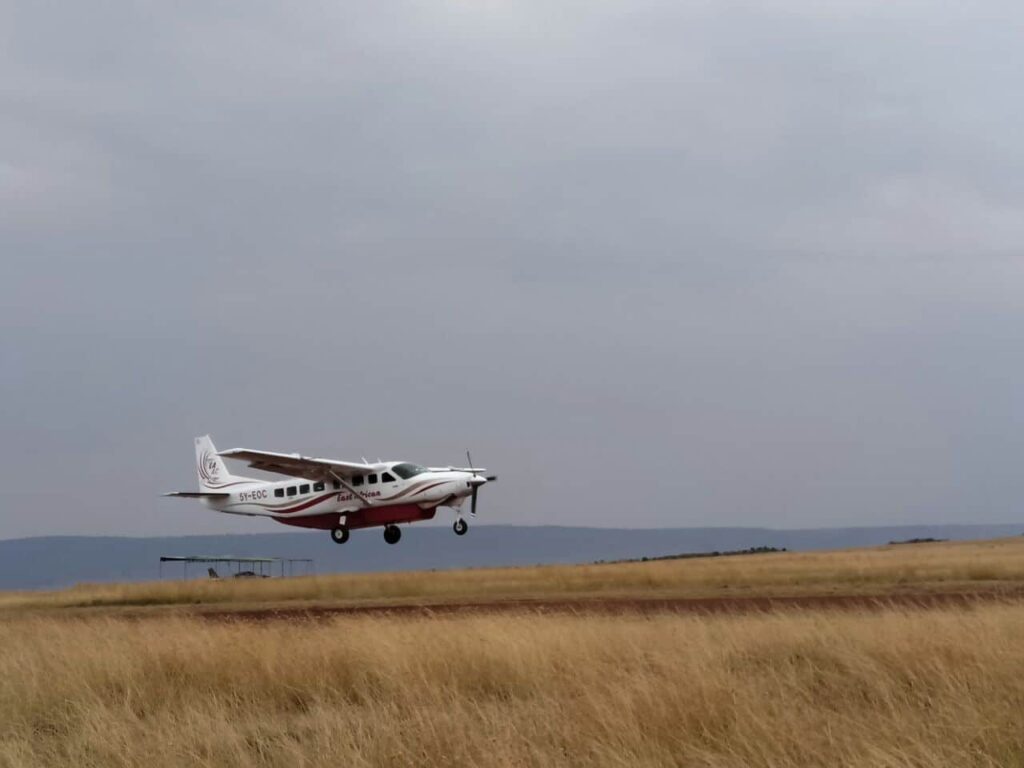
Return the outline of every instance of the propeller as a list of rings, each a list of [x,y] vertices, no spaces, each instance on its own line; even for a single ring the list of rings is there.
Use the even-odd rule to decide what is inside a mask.
[[[478,483],[472,483],[471,506],[470,512],[472,516],[476,515]],[[467,448],[467,462],[474,479],[476,478],[476,474],[469,450]]]
[[[474,467],[471,456],[470,451],[467,449],[467,460],[469,469],[474,478],[469,481],[472,487],[471,500],[471,504],[470,515],[476,516],[477,498],[478,487],[486,482],[490,482],[497,479],[497,475],[487,476],[480,476]],[[477,480],[478,477],[482,477],[483,483]]]

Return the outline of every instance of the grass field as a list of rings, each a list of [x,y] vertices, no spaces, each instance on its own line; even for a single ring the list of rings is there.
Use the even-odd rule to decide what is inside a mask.
[[[403,573],[335,575],[291,579],[153,582],[132,584],[86,585],[69,590],[0,594],[0,609],[185,605],[238,605],[403,603],[552,598],[569,598],[763,595],[840,594],[890,594],[905,591],[972,591],[1024,586],[1024,541],[1024,537],[997,541],[903,545],[831,552],[762,554],[718,558],[576,566],[480,569]]]
[[[359,618],[325,622],[252,624],[169,617],[146,620],[19,618],[0,624],[0,766],[737,766],[1003,766],[1024,764],[1024,608],[1007,604],[968,609],[695,617],[483,615],[427,619]]]
[[[0,767],[63,766],[687,766],[788,768],[798,766],[1024,766],[1024,540],[961,544],[931,544],[828,553],[763,555],[711,560],[328,577],[290,580],[87,586],[61,592],[0,594]],[[728,614],[538,612],[519,602],[510,612],[493,610],[507,600],[667,595],[850,594],[942,594],[957,590],[990,595],[986,601],[927,608],[881,604],[853,610],[778,610]],[[392,605],[418,601],[434,604],[476,600],[483,608],[457,614],[254,617],[245,610],[275,605]]]

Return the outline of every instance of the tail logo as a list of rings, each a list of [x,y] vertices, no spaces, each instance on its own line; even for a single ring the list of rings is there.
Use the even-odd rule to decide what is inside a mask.
[[[205,484],[210,485],[215,484],[220,482],[219,472],[221,467],[215,456],[208,451],[204,451],[200,458],[198,470],[201,479]]]

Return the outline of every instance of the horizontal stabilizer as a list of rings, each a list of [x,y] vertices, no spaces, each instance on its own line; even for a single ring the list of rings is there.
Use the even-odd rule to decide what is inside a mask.
[[[171,492],[162,494],[163,496],[168,497],[194,498],[227,499],[230,495],[229,493],[209,492],[182,492]]]

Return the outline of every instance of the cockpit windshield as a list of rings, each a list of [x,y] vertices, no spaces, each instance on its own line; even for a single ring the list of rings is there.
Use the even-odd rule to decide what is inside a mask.
[[[421,466],[409,463],[403,463],[392,466],[391,471],[403,479],[408,479],[428,471],[427,469]]]

